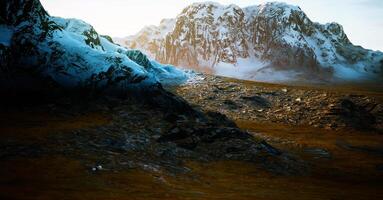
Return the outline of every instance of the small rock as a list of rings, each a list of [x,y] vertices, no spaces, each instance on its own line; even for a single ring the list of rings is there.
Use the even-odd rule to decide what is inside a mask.
[[[301,102],[303,100],[300,98],[296,98],[295,101],[297,102]]]
[[[95,165],[97,166],[92,167],[92,170],[93,172],[100,171],[104,168],[100,165]]]
[[[304,152],[311,154],[317,158],[323,158],[330,159],[331,157],[331,153],[328,151],[324,149],[320,148],[306,148],[305,147]]]

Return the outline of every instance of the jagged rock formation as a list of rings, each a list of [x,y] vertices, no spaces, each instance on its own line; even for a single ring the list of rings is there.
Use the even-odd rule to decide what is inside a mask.
[[[65,19],[49,16],[38,0],[18,0],[16,1],[1,1],[0,28],[0,54],[1,64],[0,73],[2,77],[19,76],[21,73],[46,78],[62,86],[69,87],[81,87],[122,89],[146,85],[155,85],[159,82],[167,83],[185,80],[187,75],[171,66],[161,65],[154,61],[147,59],[145,55],[136,51],[132,51],[114,44],[110,37],[100,36],[92,26],[80,20],[74,19]]]
[[[207,2],[193,4],[187,7],[174,19],[163,20],[158,27],[153,26],[147,27],[137,34],[118,41],[122,45],[142,50],[163,63],[170,63],[176,65],[194,68],[211,69],[216,73],[248,79],[260,80],[264,79],[277,81],[291,78],[296,81],[300,76],[309,81],[314,78],[318,80],[351,79],[358,79],[365,78],[369,79],[382,78],[383,70],[383,53],[364,49],[351,43],[344,32],[342,26],[336,23],[322,24],[312,22],[299,7],[276,2],[243,8],[233,5],[225,6],[215,3]]]

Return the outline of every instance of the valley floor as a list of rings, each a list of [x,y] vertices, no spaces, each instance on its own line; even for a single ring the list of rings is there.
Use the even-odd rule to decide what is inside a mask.
[[[168,89],[184,98],[193,105],[204,111],[217,111],[225,114],[242,129],[250,132],[256,138],[265,140],[270,144],[301,159],[306,163],[308,172],[296,175],[279,175],[268,171],[258,165],[246,162],[223,160],[204,160],[192,159],[193,155],[184,155],[192,158],[179,163],[171,157],[184,152],[173,152],[168,146],[147,143],[152,138],[157,140],[161,132],[169,130],[174,131],[171,116],[166,116],[160,111],[144,105],[108,99],[86,106],[87,109],[77,108],[75,103],[65,99],[51,104],[2,109],[0,116],[0,199],[268,199],[383,199],[383,143],[382,124],[383,92],[378,89],[370,90],[345,86],[329,87],[299,87],[251,82],[219,77],[201,75],[200,79],[194,83]],[[125,139],[133,142],[122,145],[118,142]],[[134,149],[128,156],[122,153],[127,149]],[[158,156],[157,151],[168,152]]]

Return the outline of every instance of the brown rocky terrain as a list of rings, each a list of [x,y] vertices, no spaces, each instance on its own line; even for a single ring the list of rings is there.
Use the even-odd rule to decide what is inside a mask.
[[[166,92],[154,92],[133,98],[102,97],[96,98],[72,96],[58,97],[35,101],[29,97],[29,104],[14,102],[3,103],[0,119],[0,178],[0,199],[235,199],[382,199],[383,137],[381,133],[381,94],[378,89],[348,89],[344,86],[332,87],[301,87],[250,82],[204,75],[201,80],[170,89],[187,100],[192,108],[183,100]],[[350,115],[329,105],[344,106]],[[283,111],[284,117],[274,115]],[[337,113],[333,114],[321,112],[326,110]],[[322,118],[315,118],[314,110]],[[361,122],[350,123],[355,118]],[[282,108],[290,106],[290,112]]]
[[[299,86],[291,86],[253,82],[208,75],[200,75],[197,82],[193,84],[189,84],[176,89],[176,93],[183,97],[190,102],[204,110],[208,110],[220,112],[228,116],[235,121],[239,121],[243,120],[264,123],[279,123],[287,125],[303,125],[334,130],[345,129],[355,129],[370,132],[377,132],[382,133],[383,127],[383,99],[382,92],[383,88],[377,85],[335,85],[309,86],[305,87]]]
[[[0,51],[0,199],[221,199],[383,199],[382,97],[382,88],[362,85],[357,87],[344,86],[300,87],[249,82],[205,75],[200,75],[183,85],[179,85],[188,78],[187,73],[149,59],[140,51],[126,49],[111,43],[110,37],[99,36],[92,26],[80,20],[52,17],[47,14],[38,0],[17,0],[12,1],[0,1],[0,24],[5,32]],[[168,84],[179,86],[167,90],[162,87]],[[226,21],[233,25],[232,17],[228,16]],[[224,53],[225,60],[230,61],[229,54]],[[298,20],[292,14],[288,20]]]

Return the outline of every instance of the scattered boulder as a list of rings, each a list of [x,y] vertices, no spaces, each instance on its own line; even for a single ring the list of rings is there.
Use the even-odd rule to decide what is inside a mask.
[[[242,99],[247,101],[251,103],[254,106],[258,108],[270,108],[271,106],[271,104],[267,99],[260,96],[245,96],[241,97]]]
[[[238,84],[242,81],[234,82],[239,90],[234,93],[227,93],[226,90],[219,90],[216,88],[226,88],[233,85],[233,80],[222,77],[218,77],[204,74],[201,80],[195,83],[182,85],[176,92],[188,101],[199,106],[204,110],[210,110],[222,112],[230,118],[236,120],[249,120],[261,123],[269,123],[269,122],[293,125],[311,126],[333,130],[348,129],[358,129],[359,131],[368,132],[372,131],[382,133],[383,127],[383,105],[381,99],[373,94],[369,95],[363,94],[358,94],[358,91],[342,91],[332,90],[333,86],[328,86],[329,88],[318,89],[314,87],[301,87],[289,86],[291,87],[270,86],[254,82],[255,83]],[[204,98],[199,98],[201,93],[205,96],[214,95],[214,99]],[[236,107],[232,104],[235,103]]]
[[[329,114],[338,116],[347,126],[350,126],[359,129],[371,129],[376,122],[375,116],[368,111],[364,106],[361,106],[356,104],[352,101],[348,99],[341,99],[337,104],[332,107]]]
[[[226,106],[230,109],[236,109],[240,107],[233,101],[231,100],[225,100],[224,99],[223,104]]]
[[[216,126],[221,126],[234,128],[238,128],[236,124],[225,115],[218,112],[210,111],[206,112],[206,114],[208,118],[210,123],[212,123]]]

